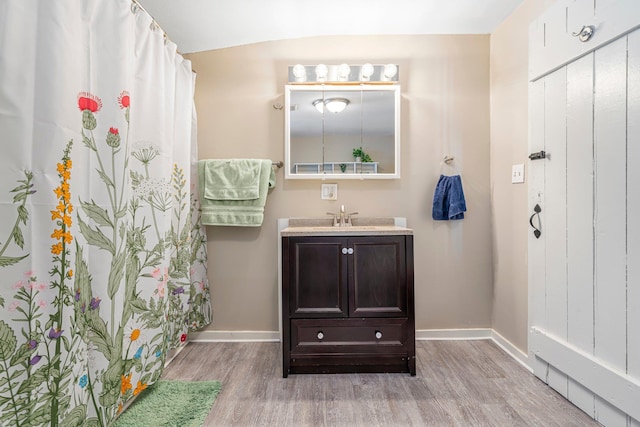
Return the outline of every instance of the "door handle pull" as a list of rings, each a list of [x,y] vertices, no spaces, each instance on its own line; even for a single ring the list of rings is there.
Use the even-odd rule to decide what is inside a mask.
[[[541,222],[539,214],[540,214],[541,210],[540,204],[536,204],[534,208],[534,213],[530,216],[529,221],[529,223],[534,230],[534,236],[535,236],[537,240],[541,235]],[[536,215],[538,218],[538,227],[536,227],[533,223],[533,219]]]

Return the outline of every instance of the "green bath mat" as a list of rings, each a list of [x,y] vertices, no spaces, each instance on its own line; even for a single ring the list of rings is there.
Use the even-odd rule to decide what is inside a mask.
[[[221,389],[221,383],[217,381],[211,381],[197,382],[160,380],[149,388],[125,410],[115,422],[112,427],[133,427],[150,426],[157,427],[161,426],[172,427],[201,427]]]

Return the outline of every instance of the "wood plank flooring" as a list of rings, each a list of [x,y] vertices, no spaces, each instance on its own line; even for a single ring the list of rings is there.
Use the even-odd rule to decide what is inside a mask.
[[[223,383],[222,390],[205,422],[205,426],[386,426],[599,426],[596,422],[535,377],[489,340],[465,341],[420,341],[416,342],[417,360],[417,376],[398,374],[291,375],[286,379],[282,378],[280,343],[189,343],[163,373],[163,379],[200,380],[218,380]]]

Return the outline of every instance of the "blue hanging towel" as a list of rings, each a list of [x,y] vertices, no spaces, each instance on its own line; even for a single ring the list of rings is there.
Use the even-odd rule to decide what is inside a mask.
[[[433,203],[432,216],[434,220],[454,220],[463,219],[466,206],[460,175],[447,176],[441,175],[436,186],[434,194]]]

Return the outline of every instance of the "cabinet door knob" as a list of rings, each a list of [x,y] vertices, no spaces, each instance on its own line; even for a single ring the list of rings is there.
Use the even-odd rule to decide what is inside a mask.
[[[348,253],[348,249],[346,248],[342,248],[342,254],[346,254]]]
[[[348,248],[348,254],[352,254],[354,253],[354,249],[352,248]]]
[[[324,335],[322,331],[319,331],[317,334],[317,338],[320,340],[322,340],[324,337]]]
[[[381,339],[383,335],[381,331],[376,331],[375,334],[376,339],[380,340]]]

